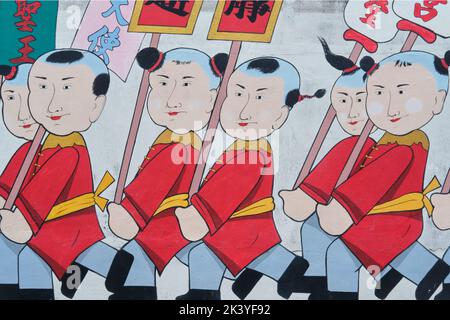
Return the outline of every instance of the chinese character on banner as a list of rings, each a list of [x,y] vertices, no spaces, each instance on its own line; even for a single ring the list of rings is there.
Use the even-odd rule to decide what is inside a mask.
[[[368,1],[364,4],[365,8],[367,8],[369,12],[365,14],[365,17],[360,18],[361,22],[362,22],[368,25],[373,29],[377,28],[377,17],[379,13],[381,13],[388,14],[389,12],[388,1],[384,0],[379,1],[373,0],[372,1]]]
[[[127,32],[128,25],[130,20],[135,1],[127,0],[112,0],[110,1],[91,1],[86,10],[72,44],[72,48],[84,49],[93,52],[102,59],[111,71],[125,82],[133,64],[136,55],[140,47],[145,34],[131,33]]]
[[[448,0],[435,0],[437,1],[429,0],[424,0],[422,4],[420,3],[415,3],[414,12],[414,16],[421,19],[425,22],[427,22],[433,19],[438,15],[438,11],[435,7],[441,4],[447,4]]]
[[[344,20],[349,28],[357,32],[378,43],[382,43],[391,41],[395,37],[398,32],[397,23],[401,20],[394,12],[393,8],[394,0],[349,0],[346,5],[344,12]]]
[[[416,24],[432,31],[437,35],[446,38],[450,38],[450,30],[449,26],[450,16],[450,1],[446,0],[396,0],[394,3],[393,9],[397,15],[403,19],[408,20]]]
[[[58,6],[58,1],[17,0],[0,1],[0,30],[2,30],[2,48],[0,51],[0,64],[11,65],[18,65],[24,63],[32,63],[42,54],[55,48],[56,21]]]
[[[137,1],[133,13],[128,31],[133,32],[159,33],[172,34],[192,34],[202,5],[202,1],[184,1]]]
[[[209,33],[208,39],[215,40],[232,40],[243,41],[270,42],[272,37],[282,4],[282,1],[236,1],[219,1],[217,5]]]

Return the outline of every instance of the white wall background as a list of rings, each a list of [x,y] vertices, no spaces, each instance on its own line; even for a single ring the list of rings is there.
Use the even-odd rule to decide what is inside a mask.
[[[318,37],[324,37],[336,53],[348,55],[354,44],[343,40],[342,34],[346,29],[343,19],[344,0],[285,0],[271,44],[243,43],[239,63],[261,55],[276,56],[290,61],[299,69],[302,79],[302,93],[311,93],[320,88],[326,88],[329,92],[339,73],[326,63]],[[329,95],[320,100],[308,101],[297,105],[291,113],[290,118],[279,134],[279,145],[274,147],[279,168],[276,176],[274,194],[277,206],[275,213],[276,223],[285,246],[301,255],[301,250],[299,231],[301,226],[285,217],[281,209],[281,202],[277,195],[280,189],[291,188],[304,160],[329,104]],[[106,108],[100,120],[84,135],[90,151],[96,186],[106,169],[110,171],[114,177],[118,176],[123,151],[134,107],[142,71],[135,63],[126,84],[113,75]],[[161,37],[160,49],[164,51],[177,47],[195,47],[211,55],[228,51],[230,44],[226,42],[206,40],[216,1],[205,0],[193,36],[183,36],[165,35]],[[436,174],[442,182],[449,166],[448,157],[450,150],[450,134],[447,130],[450,108],[448,101],[445,111],[424,128],[430,139],[431,143],[426,182]],[[173,299],[187,290],[188,282],[187,268],[174,259],[158,281],[160,299]],[[83,14],[88,2],[84,0],[76,1],[60,0],[57,35],[57,48],[69,47],[76,31],[73,27],[73,7]],[[151,144],[162,129],[154,124],[145,112],[130,171],[132,177]],[[440,257],[450,243],[450,232],[439,232],[424,214],[425,227],[421,242]],[[90,272],[74,298],[81,299],[106,299],[109,294],[104,287],[103,279]],[[4,167],[22,141],[12,138],[4,127],[0,125],[0,170]],[[265,277],[250,295],[250,299],[280,299],[276,292],[276,283]],[[381,44],[375,57],[377,61],[386,56],[399,51],[406,37],[406,33],[400,33],[391,43]],[[429,51],[441,56],[450,48],[449,40],[439,39],[435,44],[429,45],[419,39],[414,49]],[[413,299],[415,286],[404,279],[400,286],[390,295],[391,299]],[[344,136],[337,124],[332,128],[323,148],[320,157]],[[119,246],[123,243],[112,236],[106,224],[107,214],[99,212],[98,216],[107,237],[106,242]],[[368,278],[366,272],[361,273],[361,299],[375,299],[374,295],[365,284]],[[231,281],[225,279],[222,288],[222,299],[236,299],[231,290]],[[213,147],[213,154],[219,155],[223,148],[224,135],[220,131]],[[112,200],[115,185],[104,194]],[[294,294],[290,299],[305,299],[308,295]],[[57,298],[64,298],[59,292],[59,284],[55,278]],[[150,35],[143,41],[143,47],[150,43]]]

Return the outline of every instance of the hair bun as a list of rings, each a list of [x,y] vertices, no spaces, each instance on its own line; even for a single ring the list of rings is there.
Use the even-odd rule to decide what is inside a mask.
[[[151,48],[147,48],[143,49],[137,54],[136,59],[140,67],[146,70],[153,71],[157,70],[162,64],[164,59],[164,54],[157,49],[155,48],[149,47]]]
[[[450,65],[450,50],[445,53],[444,60],[447,64],[448,65]]]
[[[365,71],[366,73],[372,69],[375,65],[376,64],[373,58],[369,56],[366,56],[361,59],[360,64],[361,69]]]
[[[325,57],[328,62],[332,67],[336,69],[344,72],[355,67],[355,63],[353,61],[346,57],[334,54],[330,49],[327,43],[324,38],[318,38],[321,43],[324,51]]]
[[[0,65],[0,75],[5,77],[5,80],[11,80],[15,78],[17,74],[18,67],[14,66],[4,65]]]
[[[320,89],[316,91],[314,95],[314,97],[319,98],[320,98],[324,97],[326,93],[326,89]]]
[[[215,75],[221,77],[224,75],[228,62],[229,58],[228,54],[224,53],[220,53],[215,55],[215,56],[211,58],[210,63],[212,69]]]

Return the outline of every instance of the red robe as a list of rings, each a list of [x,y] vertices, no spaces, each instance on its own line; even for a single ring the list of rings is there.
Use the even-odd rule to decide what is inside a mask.
[[[175,195],[188,194],[195,170],[196,159],[198,159],[201,140],[193,134],[192,139],[187,139],[187,144],[179,143],[170,138],[171,132],[167,130],[160,135],[148,153],[136,177],[125,189],[125,197],[121,204],[133,217],[141,229],[135,239],[151,259],[160,273],[175,255],[190,242],[183,237],[175,213],[176,206],[167,209],[155,215],[163,200]],[[174,161],[173,154],[177,154],[188,161]]]
[[[255,203],[260,200],[272,197],[273,187],[273,174],[272,155],[270,150],[247,148],[237,149],[231,148],[226,151],[210,170],[199,191],[192,197],[191,202],[203,217],[209,228],[209,234],[202,240],[227,267],[233,275],[237,275],[245,267],[256,258],[281,242],[273,218],[272,210],[255,215],[234,218],[230,218],[234,213]]]
[[[0,178],[0,197],[6,200],[10,192],[14,182],[18,174],[22,164],[24,160],[31,145],[31,142],[27,142],[21,146],[14,154],[5,168]]]
[[[333,196],[350,214],[355,224],[342,235],[342,239],[348,247],[358,258],[366,268],[370,266],[377,266],[382,269],[420,237],[423,227],[422,210],[385,213],[368,215],[373,207],[409,193],[422,193],[429,144],[428,139],[422,131],[417,130],[405,136],[395,136],[387,134],[380,140],[376,148],[367,154],[367,159],[357,172],[352,175],[348,180],[333,192]]]
[[[303,191],[320,204],[326,204],[330,201],[332,193],[336,185],[340,175],[355,145],[358,140],[359,136],[352,136],[341,141],[332,148],[309,174],[299,187]],[[365,156],[375,144],[375,143],[370,137],[366,142],[360,155],[353,169],[353,174],[365,159]]]
[[[80,134],[76,133],[65,137],[60,137],[49,135],[34,160],[34,164],[29,171],[15,204],[25,217],[33,232],[32,236],[27,245],[48,263],[59,279],[63,276],[67,268],[80,254],[94,243],[103,239],[103,234],[98,224],[95,207],[90,207],[50,221],[46,221],[47,216],[54,206],[87,193],[93,193],[93,183],[89,153]],[[20,148],[17,154],[18,158],[25,151]],[[21,161],[13,164],[20,167]]]

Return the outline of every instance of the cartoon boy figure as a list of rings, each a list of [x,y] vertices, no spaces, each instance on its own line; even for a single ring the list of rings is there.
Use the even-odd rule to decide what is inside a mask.
[[[109,300],[124,299],[157,299],[156,282],[156,270],[160,275],[175,255],[183,262],[187,263],[187,252],[194,245],[184,238],[179,228],[175,212],[176,207],[188,207],[188,194],[201,148],[201,140],[196,133],[207,125],[215,102],[219,85],[228,60],[227,54],[219,54],[212,58],[199,50],[187,48],[178,48],[164,53],[152,48],[147,48],[138,53],[137,60],[140,66],[149,71],[150,92],[148,98],[148,112],[154,122],[165,129],[153,143],[135,178],[125,189],[125,196],[119,205],[112,203],[108,206],[110,228],[117,236],[130,241],[117,253],[106,281],[106,288],[113,293]],[[131,255],[133,265],[127,265]]]
[[[85,141],[80,133],[89,129],[102,113],[110,80],[108,70],[103,62],[95,55],[87,51],[67,49],[61,49],[46,53],[37,59],[30,70],[28,84],[30,92],[28,101],[31,114],[34,120],[45,128],[49,133],[35,158],[16,201],[15,211],[1,210],[0,230],[4,236],[14,242],[26,245],[19,255],[19,299],[53,299],[52,270],[60,280],[69,266],[82,254],[88,254],[91,249],[94,255],[98,255],[95,244],[104,238],[96,217],[95,205],[102,202],[97,189],[94,193],[90,160]]]
[[[253,269],[268,276],[277,281],[280,294],[286,296],[297,276],[303,274],[308,266],[306,261],[283,247],[273,219],[274,202],[272,197],[274,176],[272,150],[266,138],[283,126],[293,106],[303,99],[312,97],[300,95],[300,75],[293,65],[281,59],[269,57],[263,57],[248,61],[239,66],[231,76],[227,90],[227,97],[221,110],[220,123],[225,132],[236,140],[222,155],[209,171],[200,189],[191,199],[192,205],[187,208],[180,208],[175,211],[184,236],[191,241],[203,239],[202,243],[193,248],[189,254],[189,263],[190,285],[189,292],[176,299],[220,299],[220,284],[227,268],[235,277],[245,268]],[[321,97],[326,93],[320,89],[313,97]]]
[[[431,211],[431,206],[425,195],[439,186],[436,180],[423,190],[424,177],[429,146],[429,142],[425,133],[419,129],[424,126],[442,111],[448,90],[448,62],[426,52],[412,51],[390,56],[377,65],[369,56],[361,61],[361,66],[367,73],[367,111],[370,119],[376,127],[387,132],[374,147],[365,154],[365,160],[347,181],[334,190],[332,194],[333,200],[327,205],[318,205],[317,213],[321,227],[328,233],[339,237],[328,247],[327,256],[328,299],[358,299],[358,271],[362,265],[369,270],[381,271],[389,265],[398,270],[402,270],[402,265],[411,266],[411,260],[415,260],[415,268],[410,279],[417,284],[430,270],[442,268],[443,262],[432,255],[423,246],[416,246],[413,253],[407,250],[418,240],[423,230],[422,211],[424,207]],[[442,282],[444,278],[435,280]]]
[[[0,73],[6,78],[1,87],[1,97],[3,104],[3,119],[5,126],[11,134],[18,138],[23,139],[27,141],[18,149],[8,163],[0,177],[0,207],[3,207],[8,196],[29,148],[38,128],[38,125],[31,116],[28,106],[28,75],[32,65],[30,64],[23,64],[15,67],[5,66],[0,66]],[[18,289],[18,255],[24,246],[11,241],[4,236],[0,234],[0,299],[17,299]]]

